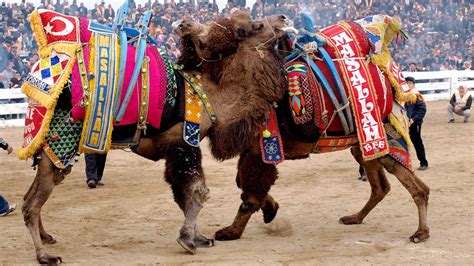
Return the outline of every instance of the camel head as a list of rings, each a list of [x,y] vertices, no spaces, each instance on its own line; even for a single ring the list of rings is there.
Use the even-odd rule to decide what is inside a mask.
[[[249,44],[269,48],[273,47],[280,38],[284,37],[287,32],[292,32],[296,34],[298,31],[293,27],[293,23],[287,16],[283,15],[272,15],[264,18],[253,22],[253,30],[250,36],[248,36],[247,40]]]
[[[235,53],[238,47],[239,42],[252,33],[256,29],[251,18],[249,13],[245,11],[236,11],[226,18],[220,18],[203,24],[187,19],[181,20],[172,24],[175,32],[181,40],[186,39],[190,39],[194,43],[197,54],[202,58],[211,60],[214,58],[225,56]]]

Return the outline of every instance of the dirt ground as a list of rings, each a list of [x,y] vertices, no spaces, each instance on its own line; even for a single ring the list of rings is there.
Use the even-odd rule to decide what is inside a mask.
[[[226,242],[217,242],[215,248],[199,249],[196,255],[189,255],[175,242],[184,217],[174,202],[170,188],[163,180],[164,160],[156,163],[123,151],[112,151],[109,156],[104,176],[105,186],[90,191],[85,184],[83,157],[75,166],[72,173],[56,188],[43,210],[43,223],[47,231],[57,239],[58,243],[46,247],[50,254],[62,256],[64,262],[78,264],[189,264],[193,265],[212,264],[283,264],[304,265],[327,264],[473,264],[474,245],[473,220],[474,209],[473,172],[474,159],[473,146],[474,119],[465,125],[459,117],[456,124],[446,124],[446,101],[428,102],[428,112],[422,131],[430,167],[427,171],[416,172],[431,188],[428,216],[431,238],[420,244],[409,243],[408,237],[416,230],[418,223],[417,209],[409,194],[393,176],[389,175],[392,191],[369,215],[361,225],[343,225],[338,223],[339,217],[357,212],[365,203],[371,190],[368,183],[357,180],[357,165],[348,151],[312,156],[305,160],[284,162],[279,168],[280,176],[271,192],[280,205],[279,213],[272,224],[264,225],[261,212],[253,216],[241,240]],[[199,223],[201,231],[210,237],[218,229],[231,223],[240,203],[240,191],[235,187],[236,159],[220,163],[212,158],[204,144],[204,167],[211,196],[200,215]],[[0,218],[0,264],[32,264],[36,262],[33,244],[22,219],[21,210],[9,216]],[[20,161],[15,157],[0,153],[0,192],[11,202],[22,203],[22,197],[33,180],[34,172],[29,166],[31,162]],[[18,148],[22,132],[20,128],[0,129],[0,135]],[[413,164],[418,167],[416,157]]]

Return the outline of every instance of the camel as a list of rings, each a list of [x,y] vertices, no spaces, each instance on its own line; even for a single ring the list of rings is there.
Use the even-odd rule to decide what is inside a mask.
[[[262,110],[262,106],[268,106],[271,102],[276,101],[276,110],[279,115],[279,128],[282,133],[285,158],[290,160],[307,158],[313,151],[320,136],[315,126],[301,125],[296,125],[291,117],[287,91],[288,81],[282,77],[281,68],[274,72],[265,71],[268,76],[262,78],[262,87],[252,93],[252,98],[248,98],[249,88],[245,83],[239,82],[240,76],[234,68],[225,62],[236,60],[246,60],[246,54],[253,49],[236,37],[233,43],[216,42],[225,35],[228,28],[213,24],[202,25],[192,21],[182,21],[176,31],[181,38],[189,38],[193,41],[194,49],[188,53],[196,52],[195,57],[201,58],[200,64],[208,84],[215,83],[219,90],[232,96],[227,104],[232,109],[236,102],[239,106],[239,114],[242,119],[231,128],[217,127],[211,129],[208,135],[211,142],[211,151],[214,157],[223,160],[239,155],[238,168],[236,179],[237,186],[242,190],[241,197],[242,202],[239,207],[232,224],[217,231],[215,235],[215,240],[235,240],[241,237],[250,218],[257,210],[262,210],[265,223],[270,223],[276,215],[279,205],[268,192],[277,178],[278,173],[275,165],[263,163],[258,142],[258,127],[255,120],[262,122]],[[429,239],[429,229],[427,225],[427,209],[429,193],[429,187],[412,172],[404,167],[393,158],[386,155],[378,159],[364,160],[359,146],[355,145],[350,148],[352,154],[356,161],[365,168],[371,188],[370,198],[359,212],[339,218],[340,223],[347,225],[362,223],[364,219],[377,204],[384,199],[390,190],[390,184],[385,175],[385,171],[394,175],[408,191],[413,199],[418,209],[419,224],[415,233],[409,237],[411,242],[416,243]],[[276,43],[267,43],[268,39],[263,33],[248,37],[257,51],[261,44],[271,45]],[[266,96],[267,91],[264,85],[268,79],[281,79],[277,84],[282,87],[273,86],[271,95]],[[259,30],[271,35],[271,29],[265,18],[261,23]],[[235,46],[239,46],[234,54],[223,55],[222,51]],[[242,84],[241,88],[233,85],[231,93],[226,87],[234,83]],[[266,50],[265,57],[271,52]],[[277,99],[275,93],[279,91]]]
[[[191,146],[183,141],[183,121],[178,118],[173,118],[179,120],[165,128],[161,128],[156,135],[141,137],[137,145],[132,148],[133,152],[145,158],[155,161],[165,158],[165,179],[171,186],[175,201],[184,214],[184,221],[176,241],[186,250],[192,254],[196,253],[197,248],[214,246],[214,240],[206,237],[199,232],[197,224],[197,217],[208,197],[209,190],[205,182],[205,176],[201,164],[202,157],[200,148]],[[280,99],[283,94],[283,90],[274,92],[273,88],[282,88],[284,77],[284,73],[271,46],[267,46],[257,50],[247,50],[247,55],[237,61],[230,59],[221,60],[236,68],[247,68],[249,73],[242,73],[242,77],[235,79],[235,84],[227,86],[227,91],[222,91],[215,83],[207,84],[207,80],[203,80],[207,95],[216,112],[218,121],[215,125],[210,117],[203,115],[201,126],[201,137],[212,134],[213,147],[222,147],[221,143],[231,132],[241,131],[242,126],[247,127],[242,133],[229,141],[229,154],[224,157],[231,157],[241,152],[237,147],[244,137],[248,142],[254,141],[255,136],[246,133],[253,134],[256,124],[242,125],[241,118],[235,114],[241,114],[240,107],[247,99],[249,107],[255,104],[249,99],[228,97],[229,93],[241,87],[239,84],[248,84],[249,88],[258,89],[265,94],[260,95],[260,102],[264,97],[271,100],[258,108],[261,115],[272,107],[271,102]],[[41,211],[56,185],[60,184],[66,175],[70,173],[70,169],[65,171],[58,169],[41,148],[34,157],[37,168],[35,179],[25,195],[22,210],[25,224],[31,235],[34,245],[38,262],[43,264],[58,264],[62,262],[62,257],[48,254],[44,245],[56,243],[55,237],[46,232],[41,219]],[[236,14],[230,19],[237,27],[234,35],[229,37],[242,39],[242,46],[252,40],[242,38],[261,33],[262,23],[251,21],[250,16],[240,16]],[[271,33],[277,34],[270,39],[276,39],[284,35],[283,29],[289,25],[288,18],[279,16],[271,16],[266,21],[272,25]],[[58,105],[69,100],[65,89],[59,100]],[[181,61],[195,61],[200,58],[186,57],[191,54],[184,53]],[[270,56],[257,60],[258,54],[262,52]],[[243,121],[247,121],[253,115],[245,114]],[[184,94],[184,88],[180,87],[177,94]],[[271,76],[267,76],[263,73],[275,73]],[[178,103],[175,108],[183,108]]]

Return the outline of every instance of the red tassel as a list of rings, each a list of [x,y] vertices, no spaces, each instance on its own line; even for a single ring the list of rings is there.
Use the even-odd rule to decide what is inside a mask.
[[[400,33],[398,32],[396,36],[396,43],[398,46],[399,38]]]

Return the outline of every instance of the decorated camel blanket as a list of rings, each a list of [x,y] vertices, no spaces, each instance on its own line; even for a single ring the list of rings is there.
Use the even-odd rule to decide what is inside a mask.
[[[407,85],[397,65],[391,58],[387,48],[395,33],[400,31],[399,25],[388,16],[374,16],[364,20],[364,23],[342,22],[324,29],[317,33],[318,37],[327,42],[323,46],[333,60],[338,74],[342,81],[345,91],[348,96],[357,129],[358,138],[365,160],[381,157],[389,152],[388,141],[385,131],[383,120],[388,117],[390,122],[396,122],[391,114],[394,99],[405,101],[410,98]],[[300,60],[287,63],[287,68],[289,83],[289,93],[290,105],[295,123],[299,125],[313,120],[323,135],[339,135],[343,130],[342,123],[335,114],[335,108],[325,89],[316,80],[310,66]],[[321,71],[339,102],[343,102],[343,97],[336,88],[336,82],[327,63],[319,58],[312,58],[316,65]],[[331,140],[327,143],[349,143],[349,140]],[[405,131],[400,131],[402,135],[409,144],[409,138]],[[392,97],[392,88],[395,93]]]
[[[126,91],[117,87],[120,45],[117,36],[110,28],[97,24],[86,19],[68,16],[53,11],[38,9],[30,15],[30,22],[39,46],[40,59],[33,67],[21,89],[29,97],[28,116],[25,122],[24,142],[19,150],[19,159],[26,159],[38,152],[39,148],[48,146],[47,140],[58,99],[67,83],[72,96],[71,102],[72,108],[62,119],[69,121],[83,121],[81,137],[77,148],[81,151],[101,153],[109,151],[111,143],[111,134],[114,126],[137,124],[144,112],[148,124],[159,130],[162,115],[165,104],[174,105],[177,88],[172,64],[163,52],[154,46],[147,46],[144,63],[124,117],[120,122],[114,124],[113,110],[115,105],[120,104]],[[131,74],[135,65],[135,46],[127,46],[128,55],[126,61],[124,88],[128,86]],[[60,152],[56,145],[50,145],[49,153]],[[118,103],[114,101],[117,92],[121,92]]]

